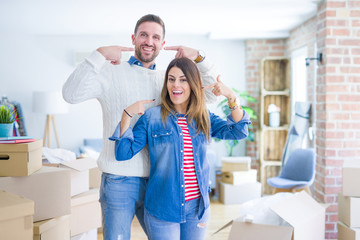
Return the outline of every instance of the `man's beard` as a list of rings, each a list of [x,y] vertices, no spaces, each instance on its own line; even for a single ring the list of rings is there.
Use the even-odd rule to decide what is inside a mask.
[[[145,63],[149,63],[155,60],[156,56],[157,57],[159,53],[159,50],[158,52],[154,51],[153,55],[148,58],[145,58],[142,53],[141,50],[142,45],[141,47],[140,45],[140,47],[135,49],[136,56],[138,57],[140,61]]]

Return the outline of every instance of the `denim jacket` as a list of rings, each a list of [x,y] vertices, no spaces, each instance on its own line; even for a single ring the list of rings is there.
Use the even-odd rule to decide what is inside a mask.
[[[121,161],[130,159],[147,145],[149,150],[151,168],[145,198],[145,209],[152,215],[160,220],[180,223],[185,222],[186,218],[185,213],[185,193],[183,167],[184,147],[184,143],[181,129],[177,122],[177,116],[172,114],[168,116],[166,124],[164,125],[161,118],[161,106],[148,109],[145,113],[137,122],[133,129],[130,128],[126,130],[122,137],[120,137],[120,122],[113,135],[109,139],[115,141],[115,155],[117,160]],[[201,194],[198,216],[199,220],[209,206],[209,164],[206,158],[206,148],[209,143],[203,133],[196,134],[196,124],[193,120],[193,128],[189,126],[189,131],[191,136],[193,147],[195,169]],[[244,118],[236,124],[230,114],[227,118],[227,121],[209,112],[211,125],[210,133],[212,137],[231,140],[247,138],[248,134],[248,124],[251,124],[249,117],[244,110]]]

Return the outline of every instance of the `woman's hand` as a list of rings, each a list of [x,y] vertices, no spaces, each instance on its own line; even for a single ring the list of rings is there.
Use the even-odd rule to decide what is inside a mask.
[[[223,83],[220,79],[220,75],[218,75],[217,78],[217,82],[208,86],[205,86],[204,89],[214,88],[213,89],[212,91],[215,96],[224,96],[229,99],[235,99],[236,97],[235,93]]]
[[[154,99],[150,100],[144,100],[138,101],[133,104],[129,106],[125,109],[124,110],[120,124],[120,135],[121,137],[128,128],[129,128],[131,119],[134,115],[138,114],[139,115],[143,115],[145,111],[145,107],[144,104],[152,103],[156,100]]]
[[[138,114],[139,115],[143,115],[145,111],[145,107],[144,104],[152,103],[156,100],[154,99],[150,100],[144,100],[138,101],[133,104],[129,106],[125,109],[126,112],[131,115],[131,117]]]

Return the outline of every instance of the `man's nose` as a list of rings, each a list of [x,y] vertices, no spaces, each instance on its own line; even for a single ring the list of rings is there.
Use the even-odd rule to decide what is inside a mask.
[[[152,39],[151,37],[147,37],[145,40],[145,43],[150,46],[152,46],[152,42],[153,44]]]

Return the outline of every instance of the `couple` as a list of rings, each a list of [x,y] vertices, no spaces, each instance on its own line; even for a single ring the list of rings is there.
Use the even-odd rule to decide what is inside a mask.
[[[139,124],[147,124],[147,117],[151,117],[153,125],[147,127],[157,127],[168,132],[159,131],[160,137],[155,133],[149,132],[153,142],[159,150],[164,150],[163,154],[154,151],[148,142],[151,158],[158,162],[151,162],[151,176],[146,194],[150,194],[154,191],[159,191],[156,186],[163,186],[168,192],[146,197],[148,208],[144,211],[145,189],[147,184],[150,168],[149,153],[147,147],[142,150],[139,146],[133,145],[140,152],[127,161],[116,161],[114,151],[114,142],[108,140],[122,115],[127,114],[122,120],[124,135],[123,140],[132,130],[125,131],[125,126],[129,124],[133,127],[138,118],[137,113],[143,113],[145,109],[137,109],[142,103],[130,104],[142,99],[156,99],[146,106],[154,106],[159,103],[161,88],[164,78],[164,73],[156,70],[155,59],[165,43],[164,39],[165,29],[163,21],[157,16],[149,14],[139,19],[136,25],[132,40],[135,46],[135,55],[127,62],[120,64],[121,51],[133,51],[134,49],[117,46],[102,47],[93,52],[71,75],[63,87],[63,95],[65,100],[71,103],[77,103],[94,98],[98,99],[102,107],[103,113],[103,133],[104,139],[103,148],[98,161],[99,168],[103,172],[100,193],[100,200],[103,217],[103,229],[104,239],[130,239],[130,225],[135,214],[144,229],[144,212],[151,229],[146,232],[150,239],[158,239],[157,236],[151,236],[153,227],[158,232],[157,224],[164,227],[164,222],[177,222],[178,226],[183,225],[187,222],[187,216],[183,215],[186,210],[192,213],[192,217],[200,217],[196,229],[205,237],[206,221],[209,203],[208,194],[208,166],[205,159],[205,146],[208,136],[215,134],[224,134],[224,122],[205,110],[204,97],[209,101],[214,100],[215,95],[225,94],[231,97],[230,106],[235,111],[245,115],[241,122],[250,123],[245,113],[237,105],[233,93],[214,78],[213,68],[204,57],[197,50],[186,47],[168,47],[163,49],[177,51],[174,64],[178,61],[184,61],[184,65],[178,65],[174,68],[169,66],[169,70],[166,74],[165,83],[163,94],[167,94],[167,82],[174,82],[175,87],[180,82],[189,84],[189,111],[185,111],[182,126],[178,125],[174,128],[175,119],[181,117],[181,111],[175,113],[177,102],[186,90],[176,89],[163,104],[169,116],[161,117],[160,107],[156,107],[146,112]],[[186,202],[185,191],[178,190],[185,184],[185,178],[176,170],[182,171],[186,168],[174,165],[184,161],[184,155],[192,151],[184,151],[192,146],[195,166],[191,170],[198,171],[195,178],[188,177],[187,183],[192,184],[191,179],[196,180],[195,194],[189,194]],[[167,146],[166,140],[163,135],[167,133],[173,137],[177,134],[177,145],[172,147],[180,152],[171,152],[171,158],[167,161],[165,171],[161,171],[163,166],[159,165],[160,161],[156,154],[163,156],[166,151],[172,151]],[[160,175],[166,173],[174,184],[177,176],[184,184],[177,183],[170,188],[161,179]],[[181,235],[182,239],[198,239],[193,234],[194,229],[189,227],[188,232],[190,236]],[[182,133],[183,129],[189,131],[190,141],[186,141],[186,149]],[[165,203],[170,205],[170,198],[178,197],[177,202],[173,202],[175,209]],[[231,129],[236,129],[234,119],[228,121],[231,125]],[[197,65],[193,70],[194,63],[184,60],[185,58],[195,61]],[[118,158],[129,158],[118,151]],[[195,82],[201,79],[195,75],[201,73],[202,84]],[[214,87],[209,89],[201,89],[201,85]],[[166,217],[162,216],[163,211],[159,207],[166,209]],[[159,127],[164,124],[162,118],[167,123],[166,127]],[[167,233],[174,233],[173,231],[164,229]],[[136,139],[143,136],[135,134]],[[177,217],[174,211],[180,212]],[[196,95],[190,95],[196,91]],[[185,210],[180,211],[183,206]]]

